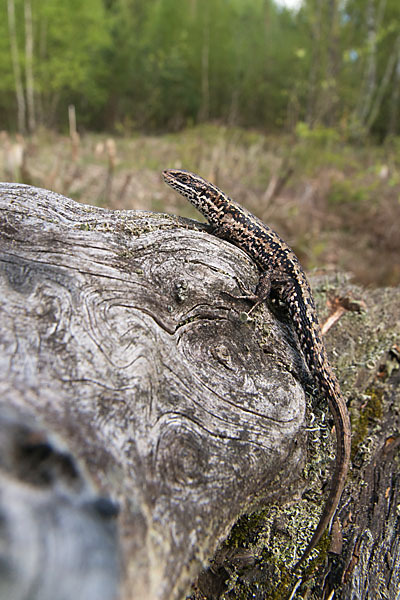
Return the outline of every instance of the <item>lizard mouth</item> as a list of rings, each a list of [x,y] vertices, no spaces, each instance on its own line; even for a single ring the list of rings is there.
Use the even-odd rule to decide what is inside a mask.
[[[195,178],[193,174],[188,171],[183,170],[179,169],[167,169],[162,172],[163,178],[166,184],[177,191],[184,196],[188,198],[192,197],[194,193],[197,188]]]
[[[165,169],[162,173],[164,179],[166,183],[170,184],[174,182],[185,184],[189,184],[193,176],[190,172],[182,170],[172,169]]]

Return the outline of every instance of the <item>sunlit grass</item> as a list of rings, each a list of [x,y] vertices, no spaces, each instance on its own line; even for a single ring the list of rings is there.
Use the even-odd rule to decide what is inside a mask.
[[[0,166],[0,178],[7,181],[19,181],[57,191],[81,202],[117,209],[141,209],[173,213],[192,218],[200,218],[192,206],[163,184],[161,170],[170,167],[183,168],[197,172],[214,183],[273,227],[293,246],[306,268],[341,268],[354,273],[362,283],[394,284],[400,281],[398,224],[400,220],[400,142],[394,139],[390,148],[350,145],[335,132],[323,129],[310,130],[304,126],[298,127],[296,135],[265,135],[259,132],[208,124],[186,129],[182,132],[160,136],[111,137],[99,134],[85,134],[74,145],[70,139],[44,130],[28,140],[17,139],[2,133],[0,138],[4,159]],[[19,162],[22,148],[26,159]]]

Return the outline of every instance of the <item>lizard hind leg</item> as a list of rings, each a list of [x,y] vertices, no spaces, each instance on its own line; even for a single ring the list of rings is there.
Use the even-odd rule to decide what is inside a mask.
[[[261,273],[256,289],[255,294],[252,299],[255,303],[247,313],[249,315],[259,306],[264,302],[268,300],[270,295],[272,280],[271,275],[271,271],[266,270]]]
[[[254,303],[253,305],[247,313],[249,315],[259,306],[270,299],[271,290],[281,289],[283,285],[287,285],[291,279],[286,273],[278,270],[268,270],[268,269],[261,272],[255,292],[252,292],[242,287],[243,294],[238,296],[233,296],[228,293],[228,295],[237,299],[246,300]]]
[[[241,287],[243,294],[239,296],[235,296],[234,295],[235,299],[240,299],[255,303],[253,305],[247,313],[249,316],[257,307],[268,299],[270,295],[271,285],[271,271],[266,270],[261,273],[255,292],[251,292],[248,290]]]
[[[275,289],[275,284],[281,285],[283,283],[287,283],[288,279],[287,275],[281,271],[273,270],[265,270],[261,272],[257,286],[254,294],[250,293],[240,297],[255,303],[253,305],[247,313],[249,315],[259,306],[270,299],[271,289]]]
[[[249,314],[262,303],[269,300],[272,296],[281,300],[288,294],[294,285],[294,281],[290,274],[278,269],[262,270],[257,286],[255,294],[255,303],[248,313]]]

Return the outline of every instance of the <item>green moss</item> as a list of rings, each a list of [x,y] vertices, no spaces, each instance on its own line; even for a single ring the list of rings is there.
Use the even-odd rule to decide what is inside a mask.
[[[82,223],[77,226],[78,230],[89,231],[91,230],[91,227],[89,223]]]
[[[361,443],[365,440],[369,432],[370,428],[374,423],[379,422],[383,414],[383,400],[384,390],[372,388],[366,390],[364,395],[365,401],[363,408],[359,413],[358,419],[352,425],[352,459],[355,456]]]

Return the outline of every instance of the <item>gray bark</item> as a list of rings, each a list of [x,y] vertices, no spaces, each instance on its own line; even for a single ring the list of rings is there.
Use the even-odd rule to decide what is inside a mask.
[[[25,0],[24,3],[25,29],[25,58],[26,86],[26,91],[28,114],[28,124],[29,132],[32,133],[36,130],[36,117],[35,113],[34,90],[33,57],[33,24],[31,0]]]
[[[332,528],[331,537],[324,540],[303,572],[292,573],[293,553],[298,552],[303,532],[312,529],[311,523],[323,501],[323,493],[316,483],[322,475],[322,482],[329,480],[325,471],[327,457],[317,433],[323,431],[323,419],[315,402],[310,409],[316,419],[311,421],[307,466],[308,488],[301,501],[278,508],[274,506],[240,520],[233,530],[228,541],[217,553],[210,568],[201,574],[192,598],[234,600],[245,598],[257,600],[284,598],[340,599],[374,600],[378,598],[397,600],[400,587],[400,560],[399,529],[400,475],[398,465],[400,442],[400,289],[361,290],[342,279],[324,277],[313,281],[320,314],[326,313],[325,296],[335,299],[339,291],[344,299],[356,299],[365,305],[362,313],[346,313],[328,334],[327,346],[337,370],[343,393],[348,400],[352,419],[352,468]],[[298,545],[293,547],[294,538]]]
[[[311,57],[308,84],[308,91],[306,117],[306,122],[312,128],[317,120],[317,100],[318,98],[317,83],[320,76],[321,47],[320,49],[322,25],[322,14],[323,0],[316,0],[316,4],[312,6],[313,17],[310,21],[311,25],[310,29],[310,33],[312,41],[311,48]]]
[[[370,110],[377,85],[377,69],[376,65],[377,57],[377,27],[375,11],[375,4],[374,0],[368,0],[366,8],[367,42],[367,54],[364,78],[362,89],[359,98],[359,104],[356,116],[358,122],[363,126]]]
[[[351,127],[354,134],[364,136],[369,132],[375,121],[392,74],[396,61],[398,49],[398,37],[394,42],[394,55],[391,53],[387,62],[386,68],[379,84],[378,82],[377,65],[378,38],[386,6],[386,0],[381,0],[376,12],[376,9],[374,0],[368,0],[366,8],[367,41],[366,45],[367,51],[364,76],[358,101],[357,106],[353,114]]]
[[[325,79],[326,85],[326,89],[324,95],[324,108],[323,119],[327,126],[332,127],[337,120],[336,116],[338,101],[337,83],[339,68],[339,9],[337,0],[329,0],[327,9],[328,15],[328,35],[326,67]]]
[[[21,70],[20,66],[18,46],[16,26],[15,9],[14,0],[7,0],[8,19],[11,53],[15,85],[17,105],[17,114],[18,130],[21,134],[25,133],[26,123],[26,109]]]
[[[210,29],[209,7],[207,4],[205,8],[202,6],[201,11],[204,11],[203,18],[203,26],[202,49],[201,56],[201,104],[199,112],[199,121],[206,121],[209,119],[210,101],[210,90],[209,73]]]
[[[76,459],[84,464],[101,494],[120,501],[119,529],[125,570],[123,583],[125,598],[180,598],[196,574],[241,513],[289,495],[300,475],[305,405],[300,378],[305,376],[297,351],[283,339],[291,339],[287,327],[268,315],[268,339],[260,344],[261,330],[241,320],[240,312],[250,306],[223,293],[241,294],[238,284],[255,284],[258,272],[244,253],[187,223],[165,215],[112,211],[85,206],[52,193],[24,186],[2,184],[1,191],[1,394],[11,408],[33,415],[45,430],[58,435]]]
[[[101,497],[88,482],[76,460],[62,442],[39,425],[28,403],[39,391],[10,389],[5,391],[3,387],[3,392],[0,403],[0,511],[2,526],[0,530],[0,599],[5,600],[64,600],[75,598],[114,600],[117,594],[121,569],[115,518],[118,512],[117,507],[110,499]],[[57,394],[51,400],[57,402]]]
[[[297,582],[289,572],[315,528],[323,498],[320,486],[328,480],[333,448],[327,427],[319,427],[325,411],[316,405],[308,410],[309,435],[307,476],[311,489],[298,510],[306,443],[304,388],[310,381],[288,324],[261,306],[253,321],[242,318],[249,302],[232,297],[256,285],[259,273],[248,257],[237,248],[209,234],[206,227],[168,215],[129,211],[112,211],[83,205],[50,192],[20,185],[0,184],[0,451],[0,508],[8,538],[0,548],[12,547],[13,553],[0,554],[7,599],[66,600],[79,597],[113,599],[119,580],[119,599],[181,600],[198,574],[240,516],[263,506],[264,511],[235,535],[232,546],[221,546],[210,573],[202,573],[193,592],[197,598],[238,598],[251,588],[251,598],[273,597],[265,586],[279,583],[278,568],[283,568],[286,594]],[[356,434],[359,460],[341,504],[340,519],[345,528],[346,579],[339,585],[365,588],[365,578],[377,591],[384,565],[393,565],[388,590],[398,586],[395,506],[400,500],[399,480],[393,457],[400,413],[398,395],[393,395],[390,428],[368,440]],[[376,313],[380,321],[379,344],[364,317],[351,314],[345,324],[339,364],[343,359],[341,379],[354,395],[355,409],[362,412],[373,369],[370,364],[361,368],[363,356],[376,366],[394,342],[399,326],[388,311],[395,296],[381,296]],[[317,573],[321,594],[331,580],[326,575],[339,560],[325,555]],[[380,478],[373,490],[360,483],[376,473],[375,455],[379,457]],[[366,565],[376,559],[374,587]],[[375,517],[370,532],[366,536],[365,514]],[[355,491],[364,494],[361,505],[369,510],[360,512]],[[297,526],[289,525],[287,510],[298,517]],[[379,506],[369,507],[377,492],[383,495]],[[360,348],[361,331],[369,338]],[[268,536],[260,543],[259,528]],[[385,337],[390,322],[392,338]],[[121,507],[117,518],[115,502]]]

